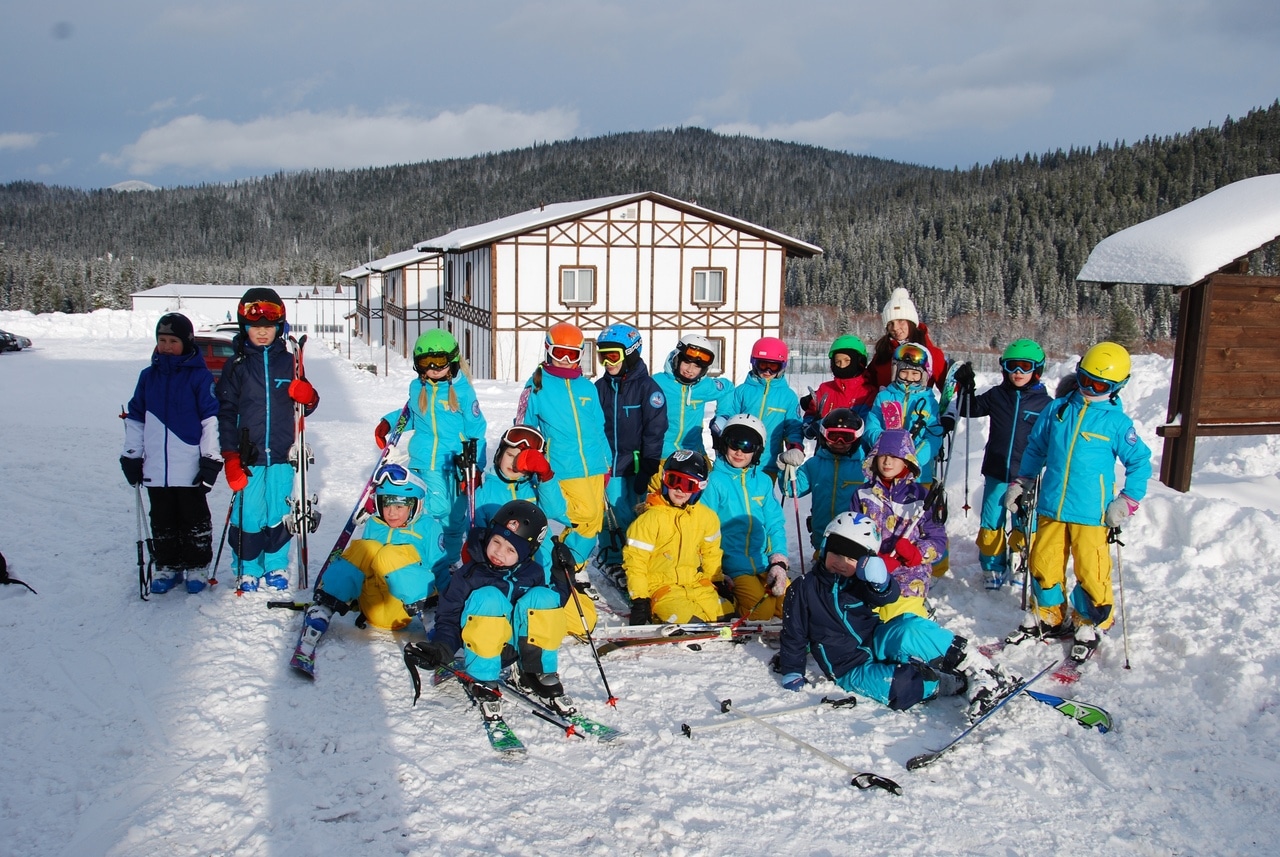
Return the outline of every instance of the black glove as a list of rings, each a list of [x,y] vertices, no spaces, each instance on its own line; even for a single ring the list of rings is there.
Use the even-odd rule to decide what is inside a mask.
[[[553,537],[552,560],[550,571],[553,581],[557,581],[567,587],[572,585],[572,581],[577,569],[577,563],[573,553],[563,542],[560,538]]]
[[[640,461],[638,469],[632,479],[631,488],[636,495],[647,495],[649,491],[649,481],[659,471],[660,461],[652,459],[644,459]]]
[[[956,422],[954,414],[949,410],[939,417],[939,422],[944,434],[949,434],[954,430]]]
[[[976,389],[975,382],[976,380],[974,371],[970,362],[965,362],[958,367],[954,375],[955,386],[957,393],[962,393],[966,395],[972,396]]]
[[[651,602],[649,598],[636,598],[632,600],[629,622],[630,625],[646,625],[651,624]]]
[[[218,459],[202,456],[199,465],[198,473],[193,485],[200,486],[206,494],[211,491],[222,468],[222,462]]]
[[[729,577],[724,577],[723,579],[714,583],[714,587],[722,598],[731,603],[735,603],[735,597],[733,583]]]
[[[813,394],[807,394],[800,398],[800,405],[802,413],[809,414],[813,412]]]
[[[451,663],[454,659],[454,652],[444,643],[437,641],[425,641],[427,642],[411,643],[405,647],[406,658],[411,657],[420,664],[430,667],[440,667]]]
[[[136,486],[142,483],[143,479],[143,459],[121,456],[120,461],[121,468],[130,486]]]

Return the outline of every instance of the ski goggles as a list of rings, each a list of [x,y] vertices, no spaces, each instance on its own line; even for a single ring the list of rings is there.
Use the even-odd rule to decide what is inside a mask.
[[[894,355],[894,362],[914,368],[925,369],[928,364],[928,352],[924,347],[914,343],[904,343],[897,348]]]
[[[378,501],[383,507],[392,506],[402,506],[409,507],[413,505],[414,499],[408,496],[384,494],[378,496]]]
[[[753,359],[753,366],[758,374],[779,374],[782,370],[784,365],[781,361],[760,359]]]
[[[389,484],[397,486],[403,486],[410,483],[411,476],[407,468],[399,464],[393,463],[386,463],[379,470],[374,483],[378,485],[385,484]]]
[[[702,490],[706,487],[706,482],[686,473],[675,471],[667,471],[663,473],[662,483],[666,488],[692,494]]]
[[[615,365],[623,361],[625,354],[624,349],[610,347],[608,348],[597,348],[597,356],[600,362],[607,366]]]
[[[507,446],[522,449],[535,449],[541,451],[545,449],[545,437],[535,427],[524,425],[514,425],[505,431],[502,437],[502,443]]]
[[[736,435],[724,438],[724,443],[727,449],[733,450],[745,453],[754,453],[762,449],[763,444],[753,436],[741,435]]]
[[[684,345],[680,350],[680,358],[688,362],[693,363],[704,368],[712,365],[716,355],[711,351],[698,346],[690,345]]]
[[[1016,373],[1023,374],[1029,374],[1034,372],[1037,368],[1037,362],[1025,359],[1003,359],[1000,364],[1003,371],[1010,374]]]
[[[548,354],[552,359],[564,362],[576,362],[581,359],[582,349],[583,348],[563,345],[554,345],[549,347]]]
[[[823,427],[820,430],[822,436],[828,444],[843,445],[854,444],[860,439],[862,432],[856,429],[841,427],[827,428]]]
[[[1081,368],[1077,368],[1076,373],[1077,384],[1083,393],[1097,395],[1109,395],[1117,391],[1123,386],[1123,382],[1116,382],[1101,378],[1092,374]]]
[[[438,370],[448,368],[452,362],[451,356],[443,353],[429,353],[415,356],[414,363],[415,367],[420,373],[427,370]]]
[[[275,323],[283,320],[285,316],[285,310],[282,305],[269,301],[255,301],[241,304],[238,313],[250,324],[265,322],[270,323]]]

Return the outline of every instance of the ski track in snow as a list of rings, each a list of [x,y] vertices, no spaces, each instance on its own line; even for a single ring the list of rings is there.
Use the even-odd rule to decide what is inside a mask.
[[[287,669],[300,614],[265,608],[266,594],[236,598],[223,556],[223,583],[210,592],[137,598],[135,499],[116,465],[123,432],[117,416],[150,354],[155,317],[103,310],[85,317],[0,312],[0,326],[33,338],[34,350],[0,356],[0,544],[14,573],[41,592],[0,587],[0,633],[6,670],[0,717],[6,739],[0,767],[0,855],[425,854],[1046,854],[1062,851],[1135,855],[1270,854],[1278,835],[1280,598],[1279,437],[1201,439],[1192,491],[1181,495],[1156,483],[1121,538],[1130,670],[1118,625],[1079,683],[1064,692],[1109,708],[1117,727],[1106,736],[1080,727],[1043,705],[1020,698],[944,759],[917,774],[905,771],[906,759],[942,743],[963,725],[962,703],[946,699],[899,714],[862,699],[854,709],[804,711],[770,721],[852,766],[898,780],[906,794],[853,790],[845,773],[753,724],[682,736],[679,725],[717,721],[721,698],[752,712],[842,693],[829,682],[788,694],[767,667],[771,648],[711,642],[698,652],[665,646],[611,654],[602,661],[619,708],[610,709],[588,646],[567,643],[561,655],[565,685],[587,713],[628,733],[612,745],[568,738],[515,706],[508,718],[529,749],[523,762],[502,761],[488,747],[478,715],[454,686],[426,687],[416,707],[399,647],[423,634],[417,623],[401,635],[361,629],[338,619],[319,650],[315,684]],[[323,519],[311,547],[313,579],[377,457],[370,435],[378,417],[401,406],[411,376],[406,367],[379,378],[357,370],[319,341],[309,343],[307,367],[323,399],[308,428]],[[965,430],[958,435],[949,481],[952,571],[933,591],[941,622],[977,640],[996,639],[1018,623],[1017,592],[984,592],[975,547],[985,421],[973,422],[968,513],[963,512]],[[1124,401],[1158,460],[1171,362],[1140,356]],[[513,416],[519,385],[481,380],[475,383],[494,439]],[[1002,662],[1025,675],[1063,654],[1060,643],[1008,649]],[[231,497],[222,479],[209,498],[217,536]],[[1046,373],[1054,380],[1072,366],[1061,362]]]

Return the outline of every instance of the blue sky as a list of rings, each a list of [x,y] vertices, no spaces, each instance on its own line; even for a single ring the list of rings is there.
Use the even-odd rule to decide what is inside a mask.
[[[1218,123],[1280,98],[1280,5],[1273,0],[1129,0],[913,2],[698,0],[632,2],[501,0],[465,3],[332,0],[244,2],[162,0],[7,0],[0,45],[0,182],[30,180],[90,189],[133,179],[166,186],[230,180],[292,169],[365,167],[500,151],[558,139],[685,126],[802,142],[857,153],[947,168],[1063,148],[1170,134]]]

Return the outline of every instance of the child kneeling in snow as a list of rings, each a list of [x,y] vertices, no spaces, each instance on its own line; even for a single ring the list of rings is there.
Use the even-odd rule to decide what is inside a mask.
[[[785,689],[799,692],[805,685],[806,656],[811,653],[825,676],[847,691],[862,694],[900,711],[937,697],[967,693],[971,716],[980,715],[999,699],[1010,680],[964,638],[951,633],[932,621],[908,612],[885,623],[874,609],[891,603],[899,597],[899,586],[877,554],[881,543],[881,534],[872,519],[852,511],[839,514],[825,530],[820,562],[808,574],[794,581],[787,591],[778,666]]]
[[[311,606],[306,611],[299,643],[289,664],[313,676],[315,651],[334,612],[345,615],[356,602],[367,622],[376,627],[400,631],[423,611],[429,597],[447,585],[447,579],[438,583],[432,568],[445,554],[443,529],[434,517],[424,514],[426,484],[413,472],[398,464],[385,464],[375,476],[376,515],[364,523],[360,539],[351,541],[341,557],[333,561],[316,584]]]

